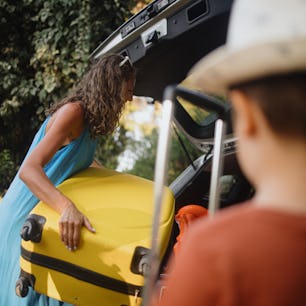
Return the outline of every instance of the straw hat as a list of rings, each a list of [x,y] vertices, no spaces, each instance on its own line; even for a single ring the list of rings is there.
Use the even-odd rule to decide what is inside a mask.
[[[306,71],[306,0],[236,0],[233,5],[227,36],[227,41],[225,45],[218,48],[199,61],[190,71],[189,82],[205,92],[217,94],[225,94],[228,86],[235,84],[269,75],[285,73],[296,71]]]

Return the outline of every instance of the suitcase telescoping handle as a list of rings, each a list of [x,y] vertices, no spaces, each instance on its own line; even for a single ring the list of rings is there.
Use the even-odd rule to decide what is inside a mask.
[[[218,99],[214,97],[210,96],[198,91],[188,89],[180,85],[174,86],[169,86],[165,88],[164,95],[164,99],[167,99],[173,101],[178,97],[180,97],[201,108],[207,110],[215,112],[219,116],[217,117],[223,120],[226,120],[227,116],[228,107],[222,102]]]
[[[176,86],[169,86],[165,89],[164,94],[164,101],[175,101],[176,97],[180,97],[199,107],[216,113],[218,118],[215,123],[213,155],[212,167],[211,176],[209,198],[209,216],[213,216],[219,207],[219,198],[220,194],[219,190],[220,186],[219,185],[220,177],[222,173],[223,169],[223,158],[224,140],[226,128],[226,121],[228,118],[228,106],[223,102],[218,99],[198,91],[188,89],[180,85]]]
[[[216,112],[218,119],[215,124],[214,145],[214,151],[210,189],[209,214],[213,215],[218,208],[219,204],[219,178],[222,172],[223,164],[223,141],[226,128],[225,120],[227,109],[223,103],[212,97],[203,94],[197,91],[187,89],[181,86],[173,85],[165,88],[162,106],[162,118],[159,129],[159,134],[156,159],[155,164],[154,207],[151,248],[149,254],[150,268],[145,276],[145,283],[142,306],[147,306],[153,293],[158,275],[160,263],[159,260],[158,237],[158,233],[164,189],[167,179],[167,169],[170,141],[170,135],[174,101],[178,96],[202,108]]]

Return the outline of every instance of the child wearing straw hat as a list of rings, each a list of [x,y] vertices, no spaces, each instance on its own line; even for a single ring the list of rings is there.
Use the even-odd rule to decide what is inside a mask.
[[[306,46],[306,1],[298,0],[236,0],[233,5],[226,44],[205,57],[192,69],[190,77],[195,85],[207,93],[227,95],[233,106],[233,124],[237,139],[237,153],[239,162],[245,174],[257,191],[251,201],[220,211],[212,218],[206,218],[195,222],[186,235],[185,243],[170,264],[170,273],[166,281],[162,299],[156,294],[151,304],[156,305],[194,306],[199,305],[258,305],[262,306],[283,305],[306,305]]]

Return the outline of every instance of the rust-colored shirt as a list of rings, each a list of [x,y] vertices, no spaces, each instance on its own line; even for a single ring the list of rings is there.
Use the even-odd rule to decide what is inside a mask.
[[[253,306],[285,306],[306,305],[306,215],[296,215],[270,209],[260,208],[251,203],[245,203],[219,212],[214,218],[199,220],[190,228],[183,243],[183,247],[170,264],[170,272],[165,282],[165,287],[160,304],[157,303],[157,294],[152,305],[195,306],[229,306],[234,305]]]

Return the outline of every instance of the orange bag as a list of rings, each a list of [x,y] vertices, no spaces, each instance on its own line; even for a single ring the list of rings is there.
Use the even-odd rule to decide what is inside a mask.
[[[179,251],[182,241],[183,238],[188,228],[193,221],[208,214],[208,209],[204,208],[203,206],[192,204],[184,206],[180,208],[175,216],[175,220],[178,224],[180,229],[180,232],[176,239],[176,242],[173,249],[175,255]]]

